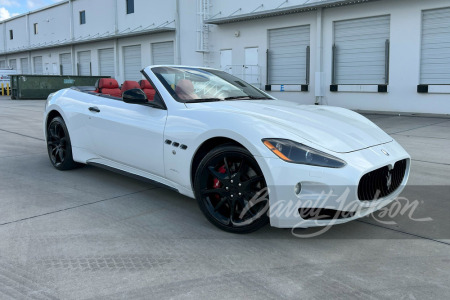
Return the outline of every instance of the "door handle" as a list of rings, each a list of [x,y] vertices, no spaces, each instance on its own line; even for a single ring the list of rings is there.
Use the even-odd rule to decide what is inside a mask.
[[[97,113],[101,112],[100,111],[100,109],[96,107],[89,107],[89,111]]]

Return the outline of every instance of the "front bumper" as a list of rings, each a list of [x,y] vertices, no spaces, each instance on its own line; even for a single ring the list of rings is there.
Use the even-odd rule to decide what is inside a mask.
[[[271,226],[283,228],[304,228],[322,226],[326,226],[348,222],[368,215],[392,202],[403,190],[409,177],[410,165],[410,156],[397,142],[393,141],[389,143],[349,153],[340,154],[337,156],[347,162],[346,166],[338,169],[318,167],[288,163],[277,158],[256,157],[265,177],[269,189],[270,219]],[[370,201],[359,201],[358,196],[358,185],[362,176],[381,167],[390,166],[403,159],[407,160],[405,175],[399,187],[393,192],[385,197]],[[304,212],[305,209],[311,209],[317,213],[321,209],[326,209],[327,212],[336,211],[336,218],[303,218],[299,211]]]

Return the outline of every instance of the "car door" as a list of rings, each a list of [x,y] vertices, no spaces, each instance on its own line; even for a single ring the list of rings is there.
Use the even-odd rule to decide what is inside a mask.
[[[160,109],[148,106],[136,104],[129,104],[122,101],[103,97],[97,97],[96,101],[93,102],[89,110],[91,115],[89,127],[93,145],[93,150],[98,156],[127,166],[145,171],[158,176],[165,177],[163,157],[163,137],[167,114],[167,110]]]

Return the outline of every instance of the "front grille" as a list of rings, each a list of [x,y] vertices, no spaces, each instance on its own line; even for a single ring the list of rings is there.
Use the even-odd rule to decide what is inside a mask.
[[[355,212],[344,211],[340,211],[331,209],[321,208],[299,208],[299,213],[301,217],[305,220],[330,220],[345,219],[353,217],[355,214]]]
[[[369,201],[379,199],[387,196],[394,192],[401,184],[404,178],[406,171],[407,161],[406,159],[397,162],[390,171],[388,166],[383,167],[366,174],[362,177],[359,183],[358,190],[358,195],[359,199],[365,201]]]

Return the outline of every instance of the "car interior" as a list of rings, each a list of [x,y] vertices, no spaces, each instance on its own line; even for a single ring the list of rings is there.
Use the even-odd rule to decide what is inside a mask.
[[[155,100],[156,91],[148,80],[132,81],[126,79],[120,87],[117,80],[112,78],[102,78],[97,80],[94,87],[90,86],[77,86],[71,88],[79,91],[104,97],[116,100],[122,99],[123,92],[133,89],[141,89],[146,95],[149,102],[151,102]],[[190,99],[199,99],[199,96],[194,91],[194,86],[191,80],[185,79],[180,79],[174,89],[179,98],[187,100]]]
[[[97,94],[104,96],[118,98],[122,98],[122,94],[126,91],[132,89],[141,89],[147,96],[148,101],[154,101],[154,99],[156,92],[155,90],[148,80],[132,81],[126,80],[120,87],[116,79],[110,78],[102,78],[96,81],[95,90],[79,89],[80,91],[92,93]]]

